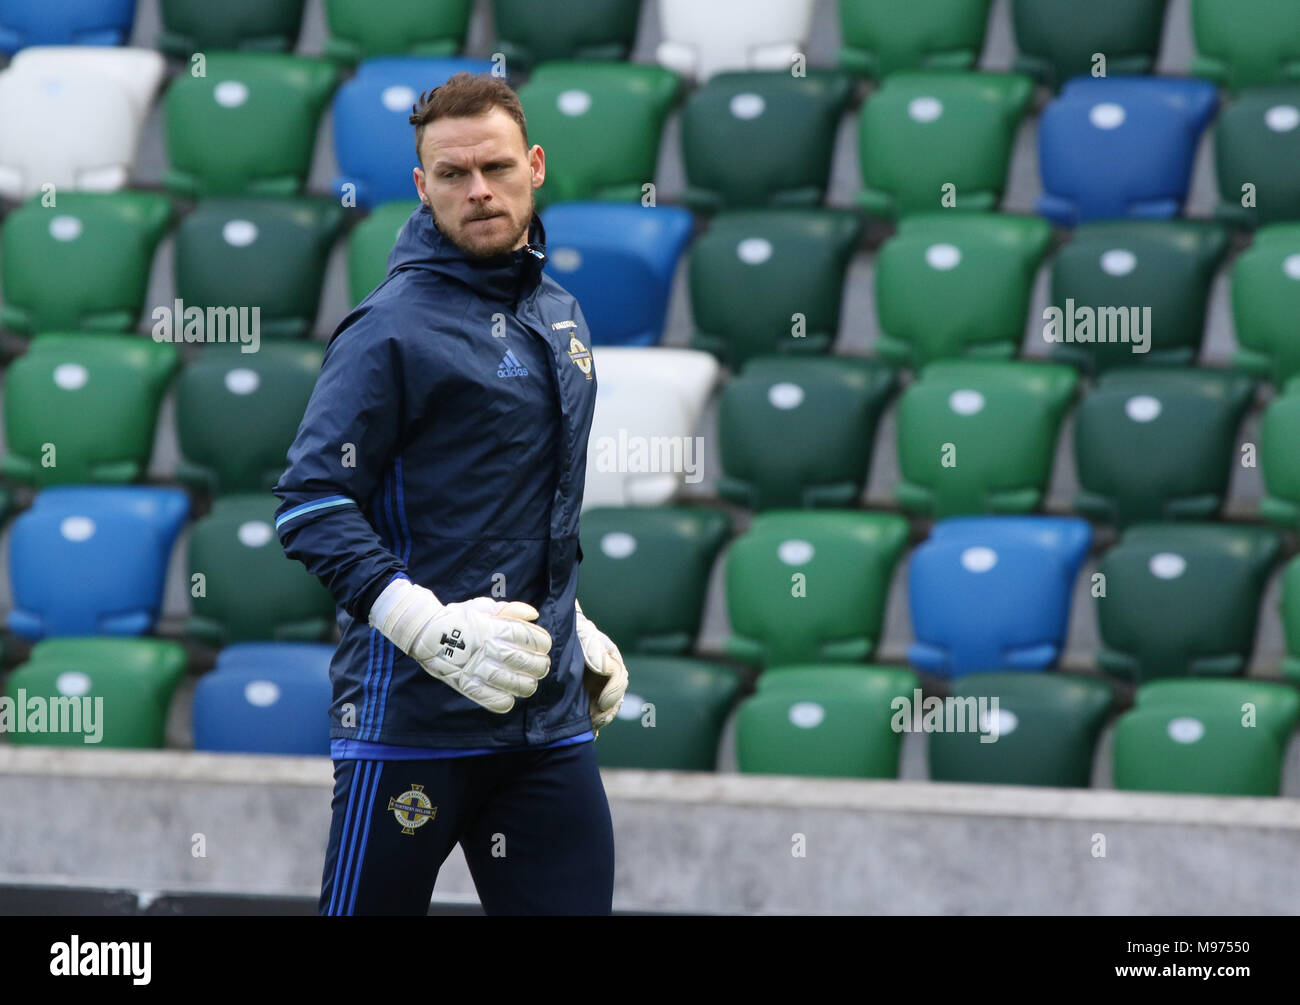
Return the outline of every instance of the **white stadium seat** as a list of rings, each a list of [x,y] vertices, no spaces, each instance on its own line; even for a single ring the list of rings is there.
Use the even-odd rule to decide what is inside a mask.
[[[794,53],[807,53],[814,0],[671,0],[660,0],[661,27],[664,40],[657,48],[657,58],[662,65],[697,81],[704,81],[716,73],[728,70],[790,70]]]
[[[56,77],[77,73],[101,74],[110,77],[125,89],[131,97],[138,125],[143,127],[165,73],[165,59],[160,53],[152,49],[99,46],[34,46],[18,51],[7,69],[18,72],[30,71]]]

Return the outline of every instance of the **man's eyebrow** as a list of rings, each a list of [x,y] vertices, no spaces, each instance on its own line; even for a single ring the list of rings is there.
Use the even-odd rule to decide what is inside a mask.
[[[517,157],[507,154],[493,157],[484,161],[484,166],[487,167],[500,164],[509,164],[517,161]],[[447,168],[453,168],[459,170],[464,170],[464,165],[459,162],[454,162],[442,159],[438,159],[433,163],[433,170],[441,170]]]

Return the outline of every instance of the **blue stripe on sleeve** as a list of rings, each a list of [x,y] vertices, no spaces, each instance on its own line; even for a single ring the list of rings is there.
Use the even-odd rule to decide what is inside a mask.
[[[276,526],[277,531],[287,522],[299,516],[323,509],[350,504],[355,505],[355,501],[347,497],[336,496],[310,503],[306,503],[290,509],[277,519]]]

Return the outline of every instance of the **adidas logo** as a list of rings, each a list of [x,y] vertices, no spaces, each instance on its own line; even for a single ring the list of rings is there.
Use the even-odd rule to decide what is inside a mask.
[[[514,354],[512,350],[508,350],[499,365],[497,372],[498,378],[521,377],[528,377],[528,370],[520,362]]]

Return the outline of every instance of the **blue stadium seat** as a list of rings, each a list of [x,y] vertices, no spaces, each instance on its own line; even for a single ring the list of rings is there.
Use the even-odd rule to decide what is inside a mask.
[[[194,745],[196,750],[313,756],[329,754],[329,708],[332,698],[328,670],[315,674],[300,668],[277,670],[239,666],[220,668],[202,676],[195,690],[193,708]]]
[[[1177,216],[1186,195],[1199,139],[1218,106],[1218,89],[1206,81],[1148,77],[1073,78],[1043,112],[1039,126],[1040,172],[1044,189],[1037,211],[1060,224],[1072,226],[1088,220],[1125,217],[1163,219]]]
[[[135,13],[136,0],[0,0],[0,52],[13,53],[27,46],[40,45],[123,45],[130,36]]]
[[[439,86],[460,71],[476,74],[491,72],[493,64],[485,60],[450,58],[388,57],[367,60],[359,65],[355,76],[340,87],[333,100],[333,130],[335,151],[340,171],[334,190],[341,196],[349,194],[345,186],[355,186],[355,206],[368,208],[383,202],[413,197],[412,169],[417,165],[409,117],[422,92]]]
[[[678,207],[646,207],[634,204],[596,203],[559,203],[548,208],[542,216],[547,235],[548,269],[551,276],[579,300],[595,345],[651,346],[660,342],[671,289],[679,258],[691,237],[694,219],[688,210]]]
[[[160,610],[169,556],[189,509],[188,495],[176,489],[148,487],[76,487],[53,487],[38,493],[32,506],[14,521],[10,545],[10,574],[15,604],[7,619],[10,630],[29,641],[56,635],[141,635],[150,630]]]
[[[1038,516],[952,518],[935,523],[930,538],[915,550],[910,561],[909,602],[916,641],[909,646],[908,661],[927,672],[948,676],[991,670],[1040,670],[1055,664],[1066,635],[1074,581],[1091,544],[1091,526],[1081,519]]]
[[[310,674],[328,673],[331,660],[336,647],[331,643],[244,642],[226,646],[217,655],[215,670],[260,670],[267,673],[287,673],[300,672]]]

